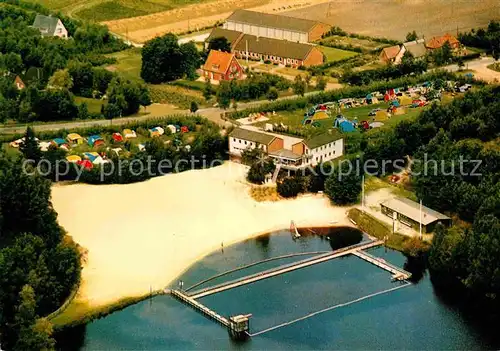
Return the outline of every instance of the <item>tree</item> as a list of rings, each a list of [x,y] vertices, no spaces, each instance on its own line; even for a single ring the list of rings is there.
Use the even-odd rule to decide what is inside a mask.
[[[418,36],[415,30],[411,31],[413,32],[408,32],[406,36],[406,40],[407,42],[412,41],[414,41],[418,39]]]
[[[19,54],[12,52],[10,52],[3,55],[3,64],[8,72],[10,72],[16,74],[21,74],[24,68],[22,58]]]
[[[459,69],[459,71],[462,71],[465,66],[465,64],[463,58],[460,56],[457,61],[457,65]]]
[[[207,51],[210,52],[210,50],[217,50],[230,53],[231,51],[231,45],[227,39],[226,37],[215,37],[209,40]]]
[[[59,70],[55,72],[49,80],[48,86],[52,88],[60,89],[64,89],[71,90],[73,86],[73,80],[67,68],[62,70]]]
[[[232,94],[231,89],[230,83],[226,81],[222,81],[219,86],[219,88],[217,92],[217,101],[220,107],[224,109],[226,109],[230,106]]]
[[[252,183],[256,184],[260,184],[264,183],[266,175],[273,172],[275,168],[273,161],[267,158],[261,158],[252,164],[248,172],[247,176],[247,180]]]
[[[171,81],[182,77],[185,75],[190,79],[195,78],[195,70],[200,66],[200,55],[193,42],[183,44],[179,46],[177,36],[171,33],[169,33],[161,37],[158,37],[147,42],[142,50],[142,57],[141,76],[146,82],[156,84]]]
[[[178,44],[178,37],[170,33],[160,37],[155,38],[147,42],[142,49],[142,57],[141,76],[146,82],[156,84],[163,82],[171,81],[182,77],[181,63],[182,61],[182,53]]]
[[[210,79],[207,77],[205,80],[205,82],[203,90],[203,95],[206,101],[209,101],[211,97],[214,93],[214,91],[211,84]]]
[[[199,52],[194,43],[195,42],[189,42],[180,45],[180,49],[182,56],[182,60],[181,69],[183,74],[185,74],[188,79],[193,80],[197,78],[196,71],[201,65],[201,57]]]
[[[117,104],[113,103],[109,103],[105,105],[103,105],[103,109],[102,112],[105,118],[111,120],[120,116],[121,112],[121,110],[119,106]]]
[[[35,165],[39,162],[42,157],[42,152],[35,137],[35,133],[31,127],[27,127],[24,137],[24,141],[19,148],[25,159],[35,161]]]
[[[94,78],[94,72],[90,63],[86,62],[74,61],[68,62],[68,70],[70,77],[71,75],[73,85],[72,88],[73,93],[79,96],[92,97],[93,84]]]
[[[278,92],[278,91],[275,87],[271,87],[268,92],[266,96],[268,100],[273,101],[277,99],[279,95]]]
[[[198,109],[198,104],[194,101],[192,101],[190,105],[190,112],[192,113],[196,113],[196,112]]]
[[[301,75],[297,75],[294,80],[293,87],[292,85],[294,93],[301,96],[304,96],[306,89],[306,82],[303,80]]]
[[[33,288],[29,285],[25,285],[19,294],[21,302],[17,309],[17,313],[15,319],[15,325],[19,334],[14,348],[17,350],[42,350],[46,351],[55,349],[55,340],[51,338],[52,332],[52,324],[45,318],[37,320],[35,294]]]
[[[316,81],[316,88],[319,90],[324,91],[327,85],[326,79],[322,76],[319,76]]]
[[[349,169],[349,163],[341,162],[339,167],[335,167],[333,173],[328,178],[325,183],[325,192],[329,198],[334,204],[341,205],[345,205],[355,203],[358,199],[361,192],[361,176],[357,174],[356,169]]]
[[[286,198],[295,197],[299,194],[305,191],[306,188],[305,183],[305,178],[300,176],[296,176],[294,177],[288,177],[277,183],[277,191],[279,195]]]

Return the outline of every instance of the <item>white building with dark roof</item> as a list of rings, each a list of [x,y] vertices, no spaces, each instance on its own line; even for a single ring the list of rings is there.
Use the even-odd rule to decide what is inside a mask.
[[[234,12],[230,17],[228,17],[223,25],[223,29],[238,31],[243,33],[257,36],[304,43],[311,42],[320,39],[323,34],[331,29],[330,25],[316,21],[309,20],[274,14],[270,14],[240,9]]]

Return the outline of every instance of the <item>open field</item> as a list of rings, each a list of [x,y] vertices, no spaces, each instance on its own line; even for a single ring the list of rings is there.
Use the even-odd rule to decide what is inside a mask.
[[[358,53],[351,51],[343,50],[335,48],[323,46],[319,45],[318,48],[326,57],[326,62],[332,62],[341,60],[352,57],[358,55]]]
[[[311,7],[306,10],[289,11],[288,15],[320,21],[337,26],[348,32],[399,40],[403,40],[409,31],[416,30],[418,34],[428,37],[449,32],[455,34],[457,30],[464,31],[476,27],[487,25],[490,19],[500,19],[500,2],[496,0],[466,1],[442,0],[359,0],[355,1],[335,0],[329,3],[319,4]]]
[[[100,113],[101,111],[101,106],[105,104],[106,101],[98,99],[89,98],[81,97],[77,96],[76,98],[75,96],[75,102],[79,105],[83,103],[87,104],[88,111],[91,113]]]
[[[113,32],[126,36],[132,41],[141,43],[157,36],[162,35],[168,32],[179,33],[196,30],[212,26],[217,22],[225,19],[235,10],[241,8],[245,8],[263,12],[272,13],[282,12],[306,7],[317,4],[326,2],[329,0],[293,0],[287,1],[285,5],[282,0],[217,0],[219,1],[205,2],[198,4],[192,4],[166,11],[156,13],[144,16],[104,22]]]
[[[140,72],[142,63],[141,50],[140,48],[134,48],[107,55],[108,57],[112,57],[117,59],[117,63],[107,66],[106,68],[111,71],[119,73],[128,79],[133,80],[141,80],[140,76]]]

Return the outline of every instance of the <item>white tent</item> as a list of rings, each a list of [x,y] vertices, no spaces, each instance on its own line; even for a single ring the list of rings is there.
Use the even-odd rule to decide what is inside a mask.
[[[169,129],[171,133],[171,134],[175,134],[176,132],[177,131],[175,126],[171,124],[169,124],[168,126],[167,124],[167,129]]]

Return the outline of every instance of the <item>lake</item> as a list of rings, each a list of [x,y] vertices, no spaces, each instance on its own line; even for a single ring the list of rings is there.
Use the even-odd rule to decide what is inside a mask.
[[[349,255],[202,298],[198,300],[223,316],[251,313],[250,332],[257,333],[277,326],[284,325],[242,342],[231,341],[226,329],[168,295],[161,295],[126,308],[94,322],[66,331],[57,337],[59,348],[66,350],[186,350],[201,349],[245,350],[366,349],[494,349],[500,347],[499,337],[480,326],[476,321],[465,316],[458,307],[450,304],[436,293],[427,273],[416,283],[403,287],[401,282],[392,282],[389,273],[355,256]],[[302,253],[331,251],[330,241],[323,236],[309,235],[293,241],[289,231],[282,231],[243,242],[215,252],[196,263],[178,279],[184,282],[184,289],[226,271],[260,261],[266,262],[218,277],[198,286],[194,290],[213,285],[267,269],[311,257],[312,254],[273,260],[268,259],[294,253]],[[407,257],[396,251],[380,247],[368,250],[372,254],[403,268]],[[333,309],[328,308],[400,286],[402,288]],[[320,312],[308,318],[302,318],[314,312]],[[170,287],[177,288],[177,281]]]

